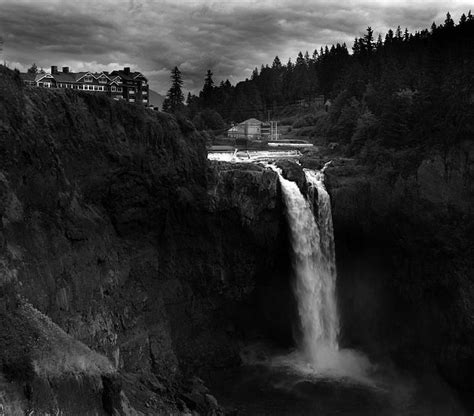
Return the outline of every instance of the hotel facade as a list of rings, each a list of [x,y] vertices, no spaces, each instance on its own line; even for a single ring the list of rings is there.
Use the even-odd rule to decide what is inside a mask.
[[[112,98],[118,100],[124,100],[131,103],[135,103],[148,106],[149,104],[149,88],[147,79],[141,72],[131,72],[129,67],[126,67],[121,70],[115,70],[111,72],[102,72],[98,73],[88,72],[70,72],[69,67],[64,67],[59,72],[57,66],[51,66],[51,73],[20,73],[23,83],[28,86],[35,87],[69,89],[106,94]]]

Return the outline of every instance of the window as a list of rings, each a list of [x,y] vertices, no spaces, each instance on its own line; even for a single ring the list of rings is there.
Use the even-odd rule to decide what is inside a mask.
[[[135,99],[131,98],[130,97],[129,102],[135,102]]]
[[[84,82],[93,82],[93,77],[89,75],[84,78]]]
[[[116,91],[116,87],[115,86],[111,86],[111,91],[114,92]]]
[[[117,92],[122,92],[122,87],[117,87]]]
[[[135,95],[135,90],[133,89],[129,89],[129,94],[133,95],[134,93]]]
[[[95,85],[94,87],[94,91],[98,91],[99,89],[99,87]]]
[[[99,83],[105,84],[106,82],[107,84],[107,79],[106,77],[103,77],[99,78]]]

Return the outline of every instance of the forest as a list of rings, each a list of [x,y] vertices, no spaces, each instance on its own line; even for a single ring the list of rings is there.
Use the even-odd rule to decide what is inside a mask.
[[[285,65],[277,55],[271,65],[262,65],[260,69],[255,68],[250,78],[233,86],[228,80],[214,86],[211,69],[206,74],[203,87],[198,95],[188,95],[185,105],[182,94],[176,98],[176,81],[182,82],[175,68],[172,87],[165,103],[165,111],[185,113],[200,130],[216,130],[251,117],[266,119],[268,114],[277,116],[282,108],[299,103],[313,110],[302,111],[299,126],[313,126],[310,137],[344,145],[351,153],[358,152],[367,141],[380,144],[384,147],[398,148],[437,144],[446,146],[472,136],[474,132],[474,18],[470,10],[456,23],[448,12],[443,24],[432,23],[431,28],[412,33],[399,27],[375,38],[372,28],[368,27],[364,36],[355,39],[350,53],[346,44],[338,44],[315,50],[312,54],[299,52],[294,62],[290,59]],[[322,97],[329,106],[325,107],[313,104]]]

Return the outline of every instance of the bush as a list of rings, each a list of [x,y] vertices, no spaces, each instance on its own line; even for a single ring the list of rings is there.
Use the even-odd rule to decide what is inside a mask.
[[[296,128],[306,127],[315,125],[317,121],[317,116],[312,114],[309,114],[299,118],[293,123],[293,127]]]
[[[225,129],[226,125],[220,114],[215,111],[210,109],[206,109],[198,113],[193,119],[193,124],[195,125],[196,129],[201,131],[206,130],[218,130]]]

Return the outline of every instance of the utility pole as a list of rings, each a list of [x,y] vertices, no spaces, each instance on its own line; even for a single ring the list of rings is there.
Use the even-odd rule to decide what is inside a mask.
[[[6,63],[3,56],[3,49],[4,41],[2,36],[0,36],[0,61],[1,63],[3,59],[3,63],[5,67],[6,65]]]

